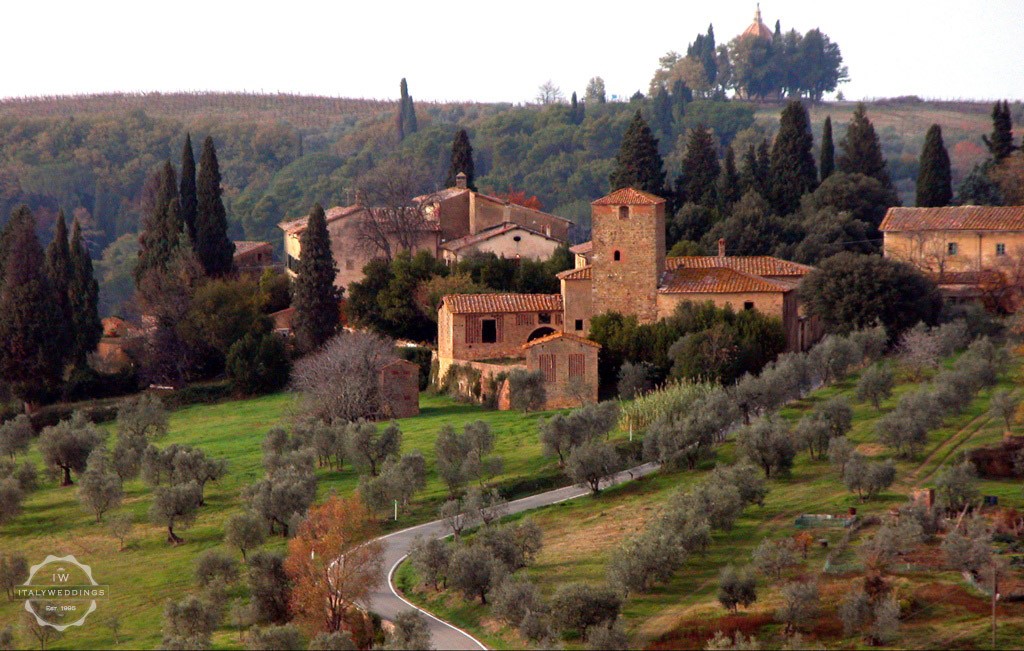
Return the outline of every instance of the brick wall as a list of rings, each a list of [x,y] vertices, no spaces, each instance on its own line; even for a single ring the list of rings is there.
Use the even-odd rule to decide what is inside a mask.
[[[599,312],[613,311],[635,315],[642,322],[654,322],[658,316],[658,283],[665,266],[665,207],[662,203],[655,205],[634,205],[626,206],[604,205],[592,207],[592,233],[593,251],[591,257],[593,284],[593,307]],[[625,208],[625,218],[621,216],[620,208]]]
[[[594,315],[592,297],[592,281],[588,279],[571,280],[561,279],[561,290],[565,312],[565,331],[574,334],[585,337],[589,333],[590,319]],[[578,329],[577,325],[582,325]]]
[[[530,346],[527,350],[527,368],[531,371],[542,371],[546,377],[545,383],[546,397],[545,409],[580,407],[582,402],[596,402],[598,398],[598,347],[566,338],[560,338]]]
[[[419,415],[419,367],[414,363],[404,360],[398,360],[382,369],[380,376],[381,388],[387,418],[405,418]]]
[[[563,327],[561,311],[487,314],[444,314],[449,309],[444,305],[439,313],[439,358],[472,361],[522,357],[522,347],[532,335],[543,329],[553,332],[561,331]],[[499,340],[492,343],[483,342],[481,336],[484,320],[494,320]],[[546,314],[550,319],[550,323],[542,323],[541,319]]]

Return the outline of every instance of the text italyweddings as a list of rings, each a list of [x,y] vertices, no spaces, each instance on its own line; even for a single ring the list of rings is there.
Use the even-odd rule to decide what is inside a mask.
[[[12,599],[43,599],[66,598],[78,598],[87,599],[106,598],[109,592],[107,586],[17,586]]]

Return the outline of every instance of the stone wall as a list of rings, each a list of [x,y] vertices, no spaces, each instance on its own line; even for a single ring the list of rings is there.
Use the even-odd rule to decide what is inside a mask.
[[[884,255],[913,265],[929,273],[976,271],[987,269],[994,269],[1011,264],[1011,260],[1018,260],[1024,253],[1024,233],[1019,232],[963,231],[924,231],[920,232],[884,232]],[[948,247],[952,243],[956,245],[956,254],[951,254]],[[1005,254],[998,254],[1000,244]]]
[[[563,330],[563,315],[560,311],[489,314],[451,314],[446,304],[439,311],[438,349],[440,359],[475,361],[522,357],[522,345],[532,336],[538,337]],[[494,320],[498,340],[492,343],[484,343],[480,334],[485,320]],[[467,332],[476,334],[473,341],[467,341]],[[549,319],[548,323],[541,322],[544,317]]]
[[[598,402],[598,357],[599,347],[568,337],[558,337],[531,345],[527,349],[527,369],[532,372],[540,370],[545,377],[546,402],[544,409],[574,408],[588,402]]]
[[[592,207],[592,251],[593,308],[601,313],[612,311],[635,316],[642,322],[652,322],[658,319],[658,284],[665,267],[665,207],[663,202],[655,205],[631,205],[627,206],[601,205]]]
[[[408,418],[419,414],[419,365],[406,360],[397,360],[384,368],[380,374],[381,389],[383,397],[385,409],[389,418]]]
[[[561,279],[561,290],[565,310],[564,331],[585,337],[589,332],[591,318],[594,314],[592,298],[592,281],[588,279]]]

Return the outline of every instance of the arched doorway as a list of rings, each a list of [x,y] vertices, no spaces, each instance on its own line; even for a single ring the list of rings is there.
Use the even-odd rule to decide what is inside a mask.
[[[556,332],[553,328],[549,327],[540,327],[535,330],[530,334],[528,338],[528,342],[547,336]]]

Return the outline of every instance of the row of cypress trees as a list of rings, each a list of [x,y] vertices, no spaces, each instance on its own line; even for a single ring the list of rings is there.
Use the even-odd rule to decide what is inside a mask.
[[[44,252],[36,232],[36,219],[28,207],[22,206],[15,211],[0,235],[0,373],[11,393],[31,406],[47,399],[59,386],[68,367],[85,369],[87,355],[94,350],[102,334],[102,326],[98,314],[99,290],[93,275],[92,262],[77,219],[73,223],[70,241],[63,211],[58,216],[53,240]]]

